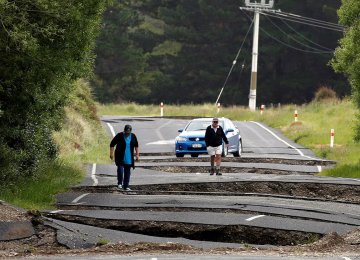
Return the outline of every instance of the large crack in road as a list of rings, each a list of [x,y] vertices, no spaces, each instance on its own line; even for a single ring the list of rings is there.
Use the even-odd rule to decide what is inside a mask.
[[[323,235],[318,233],[294,231],[258,227],[237,225],[216,225],[194,224],[177,222],[151,221],[117,220],[109,220],[57,214],[48,214],[48,216],[61,220],[109,229],[148,235],[153,236],[176,237],[182,237],[194,240],[246,244],[269,245],[294,245],[311,243],[321,238]]]

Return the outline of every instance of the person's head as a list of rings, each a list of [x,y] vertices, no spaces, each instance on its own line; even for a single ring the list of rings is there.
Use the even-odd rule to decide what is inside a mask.
[[[129,135],[130,134],[132,130],[132,126],[130,125],[125,125],[124,130],[125,135]]]
[[[217,127],[219,122],[218,118],[214,117],[212,120],[212,125],[213,127]]]

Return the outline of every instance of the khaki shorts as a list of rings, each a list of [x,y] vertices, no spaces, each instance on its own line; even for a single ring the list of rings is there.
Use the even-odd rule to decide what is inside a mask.
[[[222,153],[222,145],[216,147],[208,146],[207,148],[208,154],[212,156],[216,154],[221,155]]]

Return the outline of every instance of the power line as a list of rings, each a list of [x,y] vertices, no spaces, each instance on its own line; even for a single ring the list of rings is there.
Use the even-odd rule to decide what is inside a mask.
[[[300,41],[294,37],[290,35],[282,29],[272,21],[270,17],[265,16],[276,28],[288,37],[301,45],[310,49],[312,49],[316,51],[324,51],[326,50],[322,50],[311,46],[304,43]]]
[[[230,76],[236,64],[238,58],[245,42],[249,33],[254,22],[254,20],[250,18],[251,19],[251,23],[246,34],[244,39],[241,45],[233,62],[229,72],[222,87],[217,99],[215,103],[215,105],[217,104],[227,83]],[[243,63],[242,68],[241,72],[244,68],[244,64]]]
[[[294,18],[292,19],[296,19],[311,22],[317,24],[326,25],[330,27],[337,27],[341,29],[345,29],[345,27],[336,23],[329,22],[317,19],[306,17],[303,16],[290,13],[283,12],[275,10],[271,11],[268,11],[279,15],[288,16]],[[266,9],[265,12],[267,11]]]
[[[285,45],[285,46],[295,50],[308,53],[319,54],[331,54],[335,52],[333,51],[311,51],[298,48],[284,42],[280,40],[273,36],[262,28],[260,28],[267,36],[280,43],[281,44]]]
[[[345,28],[340,26],[327,26],[326,24],[316,23],[311,23],[310,21],[298,19],[290,18],[285,15],[279,14],[280,13],[273,14],[262,12],[258,12],[266,16],[269,16],[280,19],[279,15],[280,16],[285,16],[281,18],[288,21],[289,21],[307,25],[321,28],[335,31],[344,32]]]
[[[305,40],[317,46],[330,51],[331,49],[327,47],[321,45],[315,42],[314,42],[302,34],[295,30],[295,29],[282,19],[280,18],[281,21],[289,28],[298,35]]]
[[[283,45],[290,48],[295,50],[300,51],[307,53],[320,54],[329,54],[334,52],[318,51],[310,51],[298,48],[284,42],[280,40],[273,36],[265,30],[264,29],[260,27],[261,30],[269,37]],[[246,16],[250,19],[252,18],[246,13],[246,12],[241,9]]]

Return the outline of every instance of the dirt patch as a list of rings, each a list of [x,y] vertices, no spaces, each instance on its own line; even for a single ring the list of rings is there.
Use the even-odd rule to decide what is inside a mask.
[[[221,168],[221,172],[224,173],[251,173],[264,174],[287,175],[309,175],[309,173],[305,172],[287,171],[283,170],[267,169],[263,169],[252,167],[254,168],[230,167],[222,166]],[[157,171],[171,173],[209,173],[209,171],[210,167],[196,166],[142,166],[141,168]]]
[[[281,182],[243,181],[245,182],[220,182],[204,183],[164,184],[152,185],[132,186],[133,190],[151,192],[151,194],[162,193],[168,191],[182,191],[208,193],[214,192],[214,195],[240,195],[245,193],[262,194],[270,194],[290,196],[301,197],[320,200],[341,201],[356,203],[360,203],[360,185],[343,185],[333,184],[311,183]]]
[[[331,201],[345,202],[357,204],[360,203],[360,185],[333,184],[323,183],[299,182],[264,181],[245,181],[241,182],[215,182],[193,183],[156,184],[146,185],[131,185],[132,192],[125,192],[126,193],[140,195],[144,194],[155,195],[173,194],[180,195],[190,195],[237,196],[246,196],[250,195],[259,196],[285,196],[304,199]],[[124,192],[118,190],[115,186],[98,186],[94,187],[86,186],[82,186],[71,189],[75,192],[108,193],[113,193]]]
[[[11,222],[23,220],[27,220],[31,221],[35,230],[35,235],[25,239],[14,240],[10,241],[0,241],[0,258],[2,257],[23,256],[41,253],[44,252],[53,252],[57,250],[65,249],[65,247],[59,245],[56,239],[56,234],[55,230],[45,225],[42,218],[38,213],[34,212],[26,212],[4,203],[0,203],[0,221],[5,222]],[[32,213],[36,213],[35,215]]]
[[[24,211],[20,209],[18,209],[5,203],[1,201],[0,202],[0,221],[3,222],[9,222],[22,221],[31,220],[31,216],[29,215]]]
[[[250,163],[271,163],[276,164],[295,165],[318,166],[316,165],[323,166],[329,166],[337,164],[335,161],[323,160],[294,160],[290,159],[272,158],[252,158],[230,157],[226,157],[222,158],[222,162],[227,162]],[[149,159],[145,157],[142,157],[142,161],[147,162],[155,162],[153,163],[162,162],[209,162],[209,157],[193,158],[176,158],[154,159]]]

